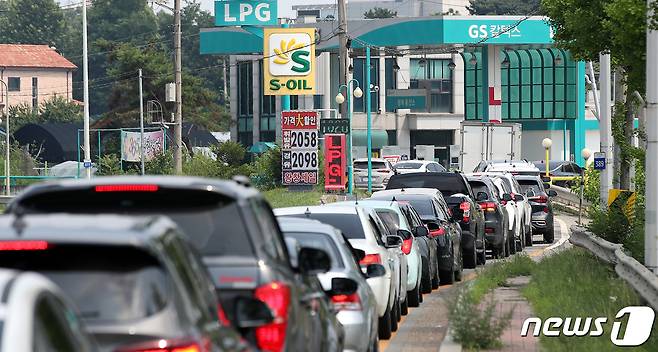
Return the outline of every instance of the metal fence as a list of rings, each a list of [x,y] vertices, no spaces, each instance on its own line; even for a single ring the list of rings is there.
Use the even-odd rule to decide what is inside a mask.
[[[574,245],[584,248],[588,250],[602,260],[614,266],[617,274],[638,292],[639,295],[646,300],[651,307],[658,311],[658,277],[651,271],[635,259],[624,253],[622,245],[609,242],[587,231],[584,227],[572,226],[571,231],[570,242]]]

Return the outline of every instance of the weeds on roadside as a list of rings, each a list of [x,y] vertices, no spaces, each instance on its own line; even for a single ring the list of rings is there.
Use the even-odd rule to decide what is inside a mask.
[[[458,342],[466,349],[477,349],[475,350],[498,348],[502,346],[500,338],[502,334],[510,324],[513,312],[513,309],[497,317],[496,310],[496,303],[492,294],[484,303],[480,304],[478,299],[474,295],[472,290],[468,288],[462,288],[456,297],[449,312],[453,337]]]
[[[505,286],[507,279],[514,277],[530,275],[537,264],[526,255],[515,255],[509,259],[495,263],[486,267],[480,272],[472,287],[472,296],[478,303],[484,295],[493,289],[497,287]]]

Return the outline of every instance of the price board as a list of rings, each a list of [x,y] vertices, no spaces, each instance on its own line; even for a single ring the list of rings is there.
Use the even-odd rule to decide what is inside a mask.
[[[319,121],[317,112],[313,111],[283,111],[282,116],[282,184],[289,186],[317,185],[318,181],[318,175],[319,159],[318,155],[319,139]]]

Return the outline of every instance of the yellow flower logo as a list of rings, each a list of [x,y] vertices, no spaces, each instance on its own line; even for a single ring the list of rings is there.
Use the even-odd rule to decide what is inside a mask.
[[[304,47],[303,43],[297,43],[293,37],[287,44],[285,40],[281,40],[280,44],[280,48],[274,48],[274,51],[277,57],[273,61],[277,64],[284,65],[291,61],[290,55],[293,51]]]

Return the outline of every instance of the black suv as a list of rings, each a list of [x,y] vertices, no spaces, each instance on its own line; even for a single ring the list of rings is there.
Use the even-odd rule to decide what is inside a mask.
[[[484,213],[485,217],[485,236],[487,243],[487,248],[491,249],[495,258],[502,258],[510,255],[511,237],[509,230],[509,221],[507,213],[500,201],[500,196],[496,187],[488,176],[478,175],[476,176],[468,176],[468,181],[473,191],[476,195],[477,201]]]
[[[0,219],[0,267],[41,273],[58,285],[74,302],[89,331],[98,343],[102,351],[216,351],[243,351],[247,347],[237,332],[220,322],[215,291],[210,277],[200,260],[195,249],[191,247],[172,221],[163,217],[155,218],[132,218],[116,216],[74,216],[58,214],[30,216],[5,216]],[[273,318],[263,303],[252,298],[236,302],[239,318],[244,324],[259,320],[265,323]]]
[[[341,348],[344,333],[331,310],[330,302],[314,274],[319,270],[328,270],[330,266],[328,253],[303,247],[297,257],[306,267],[292,267],[283,235],[269,205],[256,189],[237,182],[188,177],[143,177],[121,176],[95,178],[91,180],[70,180],[47,183],[31,186],[13,200],[6,211],[10,213],[51,213],[56,212],[94,214],[164,214],[173,219],[199,251],[212,277],[226,317],[250,341],[260,349],[269,351],[296,350],[302,351],[316,350],[318,345],[328,349]],[[236,303],[242,298],[255,298],[267,304],[274,314],[274,321],[261,326],[240,325]]]
[[[536,176],[524,176],[520,175],[515,177],[524,193],[528,197],[528,201],[532,209],[532,215],[531,222],[533,229],[533,233],[542,235],[546,243],[554,243],[554,213],[551,198],[557,195],[556,191],[546,189],[551,185],[547,183],[543,183],[540,177]]]
[[[391,177],[386,189],[419,188],[429,188],[438,189],[443,195],[450,208],[452,215],[459,223],[462,229],[461,244],[465,268],[475,268],[477,263],[485,264],[486,258],[486,247],[484,235],[485,229],[485,220],[482,210],[475,202],[476,198],[466,178],[462,173],[454,172],[447,172],[443,173],[419,173],[395,175]]]

